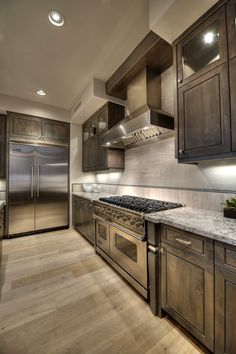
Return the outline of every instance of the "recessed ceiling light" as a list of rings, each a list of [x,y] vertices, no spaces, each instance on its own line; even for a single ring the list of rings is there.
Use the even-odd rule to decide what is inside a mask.
[[[39,91],[38,89],[36,93],[41,96],[45,96],[46,94],[46,92],[45,91],[40,89]]]
[[[64,16],[59,12],[55,10],[50,10],[50,13],[49,11],[48,17],[51,23],[56,26],[63,26],[64,22]]]

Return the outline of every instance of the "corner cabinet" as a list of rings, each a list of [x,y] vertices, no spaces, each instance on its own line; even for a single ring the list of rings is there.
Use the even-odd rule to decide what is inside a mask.
[[[8,112],[9,124],[9,140],[20,141],[30,141],[36,143],[40,143],[54,145],[60,145],[65,146],[69,145],[70,129],[69,123],[48,119],[27,115],[19,113],[12,112]]]
[[[236,0],[226,2],[219,2],[186,31],[182,36],[177,39],[174,45],[174,54],[176,71],[177,91],[177,120],[176,125],[178,142],[176,152],[176,156],[179,162],[189,163],[220,158],[236,156],[236,119],[235,114],[236,110],[235,95],[236,80],[235,75],[235,59],[228,60],[236,54],[235,20],[236,16]],[[229,50],[227,44],[229,42]]]
[[[4,115],[0,115],[0,178],[5,178],[6,174],[6,116]]]
[[[161,235],[161,307],[174,318],[193,335],[208,348],[213,352],[214,346],[214,276],[213,253],[213,241],[201,237],[193,234],[176,229],[172,227],[162,226]]]
[[[107,147],[102,146],[102,137],[105,132],[116,124],[123,119],[125,114],[125,107],[111,102],[108,102],[83,124],[83,159],[82,164],[83,168],[83,172],[104,170],[113,169],[124,169],[124,150],[120,149],[115,149]]]

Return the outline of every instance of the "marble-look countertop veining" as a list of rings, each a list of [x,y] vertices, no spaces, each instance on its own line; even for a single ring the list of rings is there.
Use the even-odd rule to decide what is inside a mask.
[[[0,200],[0,210],[5,204],[5,200]]]
[[[216,240],[227,243],[232,245],[236,245],[236,219],[232,219],[223,217],[223,213],[209,210],[189,208],[190,207],[182,207],[180,208],[148,214],[145,217],[145,219],[154,223],[161,223],[185,230],[194,233]]]
[[[97,193],[93,192],[73,192],[72,194],[76,196],[80,197],[93,201],[99,200],[99,198],[104,197],[108,197],[116,195],[114,194],[102,192]]]

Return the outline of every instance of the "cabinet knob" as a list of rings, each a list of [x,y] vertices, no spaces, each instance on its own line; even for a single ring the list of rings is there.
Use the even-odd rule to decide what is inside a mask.
[[[184,81],[182,79],[178,79],[178,83],[182,84],[181,83]]]
[[[179,150],[179,154],[184,154],[184,150],[180,149]]]

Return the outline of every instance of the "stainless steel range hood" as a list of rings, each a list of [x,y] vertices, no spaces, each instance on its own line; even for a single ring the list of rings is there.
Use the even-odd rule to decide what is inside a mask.
[[[103,139],[103,145],[119,148],[123,147],[142,141],[150,139],[161,134],[165,134],[174,130],[174,117],[161,109],[161,81],[159,76],[148,68],[145,68],[142,72],[135,77],[130,83],[127,88],[127,109],[129,113],[123,120],[104,134]]]

